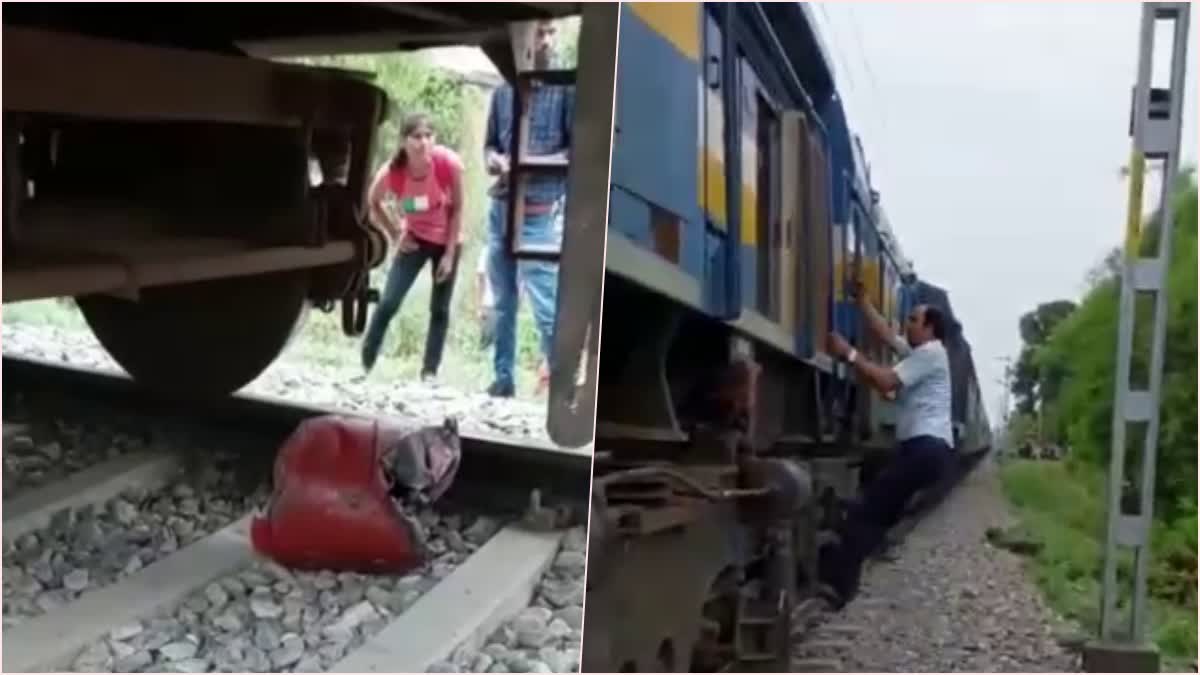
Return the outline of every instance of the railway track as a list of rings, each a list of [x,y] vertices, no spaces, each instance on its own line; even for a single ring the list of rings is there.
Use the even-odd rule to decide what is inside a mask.
[[[793,615],[792,672],[841,672],[846,670],[845,662],[859,640],[868,639],[862,627],[844,621],[840,613],[833,613],[821,599],[809,598],[801,603]],[[918,497],[905,515],[889,532],[882,547],[864,562],[863,574],[864,578],[873,566],[890,562],[894,552],[923,520],[942,506],[948,497],[990,452],[990,447],[961,456],[954,469],[943,482]],[[878,599],[856,598],[855,603],[879,603]]]
[[[6,355],[3,364],[5,434],[4,555],[4,669],[12,671],[406,671],[443,670],[452,663],[494,669],[564,672],[577,669],[583,596],[584,524],[561,519],[562,513],[585,513],[592,455],[529,441],[463,433],[463,463],[455,484],[435,509],[416,514],[430,539],[431,561],[403,577],[294,572],[255,555],[248,541],[249,516],[265,502],[274,451],[302,419],[336,412],[262,397],[239,396],[213,403],[151,395],[123,377]],[[555,520],[527,509],[533,489],[560,514]]]

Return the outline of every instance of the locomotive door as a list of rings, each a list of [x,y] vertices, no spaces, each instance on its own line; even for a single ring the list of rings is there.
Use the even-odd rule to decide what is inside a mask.
[[[784,328],[798,337],[802,337],[805,313],[804,295],[810,284],[805,283],[805,274],[811,269],[810,265],[800,263],[806,252],[805,242],[807,227],[805,212],[808,203],[806,187],[808,183],[805,167],[808,150],[808,132],[804,115],[801,111],[789,110],[782,115],[781,199],[782,245],[780,251],[780,320]],[[808,348],[804,345],[799,347],[799,353],[806,353]]]

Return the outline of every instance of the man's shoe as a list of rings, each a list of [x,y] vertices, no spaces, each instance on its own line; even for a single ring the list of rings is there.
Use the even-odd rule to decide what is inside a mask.
[[[840,612],[852,598],[844,596],[832,586],[828,584],[822,583],[817,587],[817,595],[829,605],[832,612]]]

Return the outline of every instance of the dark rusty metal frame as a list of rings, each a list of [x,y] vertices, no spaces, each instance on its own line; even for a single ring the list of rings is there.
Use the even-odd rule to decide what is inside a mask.
[[[387,96],[360,74],[271,62],[238,53],[241,47],[277,55],[413,49],[438,44],[479,44],[507,77],[517,74],[506,23],[581,12],[578,3],[514,3],[478,7],[475,13],[421,3],[323,5],[285,22],[282,30],[262,21],[264,9],[215,8],[190,25],[167,30],[160,38],[146,34],[147,22],[127,24],[106,14],[33,9],[19,13],[5,27],[5,128],[8,141],[27,123],[38,129],[64,118],[77,125],[206,124],[295,131],[307,156],[321,165],[322,185],[305,185],[275,225],[274,236],[242,238],[236,227],[225,239],[176,233],[138,239],[125,232],[126,249],[106,230],[104,241],[70,236],[71,225],[96,222],[84,211],[56,231],[22,210],[21,160],[14,143],[5,152],[5,302],[65,295],[140,299],[143,289],[284,272],[306,281],[308,299],[326,312],[341,298],[343,331],[351,336],[363,332],[374,292],[368,286],[369,271],[384,259],[387,236],[371,223],[364,205],[373,137],[387,110]],[[566,241],[571,272],[561,279],[559,328],[556,332],[550,419],[551,435],[566,445],[584,445],[592,436],[598,349],[603,247],[616,34],[616,8],[594,4],[583,9],[582,63],[589,79],[609,84],[584,91],[586,113],[575,116],[578,151],[593,164],[567,174],[573,198]],[[329,36],[320,16],[339,16]],[[255,20],[249,28],[233,20],[241,11]],[[417,25],[432,29],[397,35],[396,29]],[[378,12],[382,21],[363,21],[364,13]],[[141,11],[118,4],[113,11]],[[584,357],[582,387],[576,380]],[[115,199],[111,210],[126,215]],[[154,291],[159,302],[170,297]],[[609,134],[593,133],[605,125]]]
[[[739,490],[727,481],[731,472],[720,466],[670,466],[608,464],[598,459],[593,478],[587,607],[590,625],[584,636],[583,672],[622,670],[676,672],[688,670],[695,646],[701,639],[701,615],[709,599],[709,590],[725,570],[736,567],[739,556],[727,533],[737,528]]]
[[[584,671],[721,669],[787,671],[793,617],[814,602],[819,550],[841,519],[845,504],[857,494],[857,470],[851,457],[858,452],[832,435],[827,414],[818,414],[825,374],[810,366],[786,361],[723,328],[726,354],[740,353],[764,366],[757,383],[757,402],[747,432],[680,424],[673,394],[704,380],[686,372],[666,371],[666,361],[678,339],[678,312],[664,307],[648,314],[658,321],[639,324],[645,339],[625,345],[619,363],[607,368],[602,396],[607,402],[599,419],[604,452],[598,454],[594,471]],[[789,503],[787,485],[771,478],[787,466],[805,473],[810,485],[787,512],[779,512],[778,503]],[[699,362],[711,349],[681,351],[676,370],[719,365]],[[622,296],[626,309],[643,307],[635,296]],[[750,598],[744,596],[752,581],[766,589]],[[693,345],[700,337],[689,327],[686,339]],[[647,400],[660,401],[665,408],[646,409]],[[734,540],[744,541],[750,548],[730,548]],[[648,604],[637,599],[644,595],[656,598]]]
[[[345,331],[352,334],[360,332],[365,321],[367,271],[381,260],[387,243],[360,211],[369,171],[368,162],[375,131],[386,110],[386,95],[373,85],[330,69],[312,69],[245,58],[135,44],[29,28],[5,26],[5,121],[67,115],[76,118],[137,122],[200,121],[297,129],[305,138],[310,156],[318,156],[326,182],[309,190],[313,222],[295,229],[314,233],[299,245],[248,249],[234,239],[227,242],[225,252],[182,258],[150,254],[135,259],[114,250],[64,250],[61,243],[30,241],[43,254],[33,267],[6,266],[5,301],[100,292],[135,297],[142,287],[299,269],[312,269],[314,301],[321,302],[342,297]],[[11,253],[31,252],[19,226],[17,204],[6,203],[6,244],[15,245]],[[181,238],[169,237],[163,248],[178,248]],[[58,254],[60,264],[45,264],[46,254]]]
[[[551,439],[565,446],[576,447],[591,443],[594,436],[603,289],[604,248],[607,231],[607,216],[619,8],[614,4],[590,3],[582,7],[579,53],[578,80],[586,85],[578,88],[572,130],[573,146],[569,152],[571,159],[566,171],[567,189],[561,250],[542,255],[519,249],[518,225],[523,219],[523,184],[516,171],[531,171],[537,168],[518,153],[511,154],[514,163],[520,161],[522,166],[512,166],[507,234],[508,252],[519,259],[539,259],[557,262],[559,268],[556,317],[552,346],[547,428]],[[525,89],[533,78],[551,83],[569,81],[569,71],[550,71],[517,76],[514,87],[516,109],[522,110]],[[528,131],[526,115],[516,114],[514,118],[513,148],[523,148]],[[562,171],[556,164],[552,170]]]
[[[606,452],[597,458],[593,478],[588,590],[588,630],[585,635],[583,671],[687,671],[694,667],[736,670],[787,670],[792,613],[797,602],[813,593],[819,506],[811,501],[817,484],[796,484],[784,476],[807,472],[800,464],[777,458],[757,458],[740,432],[707,428],[692,434],[690,442],[677,447],[677,462],[651,461],[635,456],[636,448]],[[745,594],[745,583],[756,578],[764,584],[757,600]]]

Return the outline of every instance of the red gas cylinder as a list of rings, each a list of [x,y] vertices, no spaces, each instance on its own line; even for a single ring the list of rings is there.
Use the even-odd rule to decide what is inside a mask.
[[[422,564],[427,556],[417,524],[411,523],[393,503],[381,461],[387,445],[381,441],[380,423],[375,420],[326,415],[303,422],[279,450],[274,469],[274,492],[266,513],[253,519],[250,538],[256,551],[290,568],[402,574]]]

